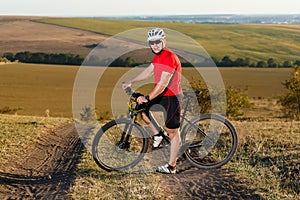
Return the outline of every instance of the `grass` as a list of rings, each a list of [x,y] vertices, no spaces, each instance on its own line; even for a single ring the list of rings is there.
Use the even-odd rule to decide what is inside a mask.
[[[45,116],[45,111],[49,108],[50,116],[59,117],[72,117],[72,97],[73,87],[77,72],[80,67],[72,66],[32,64],[8,64],[6,65],[0,65],[1,74],[0,85],[1,96],[0,109],[7,107],[11,110],[16,110],[17,113],[22,115]],[[248,93],[250,98],[262,98],[271,99],[286,92],[281,83],[290,77],[291,69],[272,69],[238,68],[221,68],[219,69],[226,86],[229,86],[242,88],[249,87]],[[111,113],[111,97],[113,89],[116,85],[120,79],[130,68],[109,68],[103,75],[98,85],[95,98],[96,107],[100,115],[109,116]],[[188,68],[183,69],[183,75],[189,80],[200,77],[194,69]],[[95,68],[96,70],[104,70],[101,68]]]
[[[179,32],[191,37],[202,46],[212,56],[221,59],[226,55],[233,59],[239,58],[250,58],[251,62],[256,62],[260,60],[266,61],[269,57],[282,64],[284,60],[293,61],[298,59],[300,48],[298,34],[299,36],[300,31],[299,27],[294,25],[264,25],[220,24],[196,24],[173,22],[154,22],[132,21],[108,20],[95,19],[77,18],[47,18],[45,19],[38,20],[38,22],[46,23],[86,30],[110,36],[117,34],[121,32],[136,28],[147,27],[163,27],[178,31]]]
[[[7,64],[9,65],[0,65],[1,73],[0,88],[1,94],[1,99],[0,108],[7,106],[11,108],[20,108],[17,114],[40,116],[45,116],[45,112],[48,108],[50,111],[50,116],[63,117],[67,117],[66,114],[68,110],[69,118],[72,103],[71,94],[74,81],[78,67],[66,67],[54,65]]]
[[[234,170],[236,175],[241,178],[251,182],[250,189],[254,189],[267,199],[296,199],[300,192],[299,165],[300,161],[299,158],[300,150],[298,146],[300,142],[300,121],[286,121],[278,118],[270,120],[270,119],[246,121],[235,121],[234,123],[239,133],[239,147],[237,152],[234,157],[233,161],[229,163],[227,167]]]

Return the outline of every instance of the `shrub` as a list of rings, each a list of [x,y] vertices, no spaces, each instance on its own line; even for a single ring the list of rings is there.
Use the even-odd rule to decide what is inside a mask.
[[[80,120],[89,123],[87,122],[92,122],[96,119],[96,115],[95,111],[92,107],[91,105],[87,105],[89,106],[84,106],[86,107],[82,108],[82,112],[80,114],[81,117]]]
[[[295,119],[300,119],[300,67],[296,65],[292,67],[295,70],[293,70],[291,78],[284,81],[283,84],[285,88],[289,91],[288,93],[280,97],[279,102],[283,107],[282,111],[283,111],[286,116]]]
[[[204,83],[200,80],[196,81],[193,81],[191,85],[194,90],[202,91],[201,92],[197,97],[197,101],[198,99],[200,113],[209,113],[207,112],[211,111],[211,106],[210,95],[209,91],[206,87]]]
[[[251,104],[247,95],[248,88],[242,89],[238,89],[231,87],[227,87],[225,93],[226,91],[226,115],[229,116],[235,117],[241,115],[243,115],[242,108],[249,108]],[[207,113],[211,112],[211,98],[218,98],[219,96],[224,94],[224,91],[221,91],[215,92],[214,96],[212,97],[208,89],[202,80],[192,81],[191,85],[194,90],[198,90],[202,92],[197,96],[197,98],[199,103],[200,113]],[[220,107],[222,106],[221,104]]]
[[[0,114],[13,114],[20,110],[22,110],[22,108],[12,108],[8,106],[4,106],[6,107],[0,108]]]
[[[237,89],[232,87],[228,87],[226,90],[227,104],[227,109],[226,111],[227,115],[233,116],[233,117],[237,116],[242,115],[244,114],[241,109],[244,108],[249,108],[251,105],[249,99],[247,95],[248,88],[247,87],[243,89]]]

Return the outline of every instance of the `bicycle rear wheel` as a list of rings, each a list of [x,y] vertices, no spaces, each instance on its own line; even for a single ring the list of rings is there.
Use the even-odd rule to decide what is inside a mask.
[[[148,139],[144,130],[139,124],[135,123],[132,124],[132,121],[127,119],[118,119],[109,122],[102,127],[97,133],[93,141],[92,146],[92,152],[94,159],[98,166],[107,171],[120,171],[127,170],[135,166],[143,157],[147,150],[148,146]]]
[[[214,114],[205,114],[193,120],[184,128],[183,135],[183,139],[184,144],[189,147],[185,151],[185,155],[191,164],[199,168],[209,169],[216,168],[220,167],[225,164],[231,159],[235,152],[237,147],[238,139],[236,131],[233,125],[227,120],[222,116]]]

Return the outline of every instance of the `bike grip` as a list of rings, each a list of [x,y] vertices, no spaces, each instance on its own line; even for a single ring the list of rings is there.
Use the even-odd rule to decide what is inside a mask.
[[[129,95],[131,95],[135,92],[129,87],[127,87],[126,89],[125,87],[125,92]]]
[[[136,109],[138,110],[142,109],[146,109],[149,105],[149,102],[143,102],[145,103],[137,104]]]

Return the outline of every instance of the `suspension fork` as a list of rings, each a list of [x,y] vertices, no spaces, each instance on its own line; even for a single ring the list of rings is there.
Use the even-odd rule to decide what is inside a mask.
[[[186,116],[189,104],[190,100],[190,98],[187,98],[187,101],[185,107],[183,108],[183,112],[181,116],[180,126],[180,130],[182,130],[184,120],[186,119]]]
[[[122,134],[120,140],[117,145],[118,145],[119,148],[124,149],[129,148],[130,143],[129,141],[131,134],[134,122],[135,122],[136,116],[134,115],[130,124],[126,124],[126,127],[125,125],[123,132],[122,130]]]

